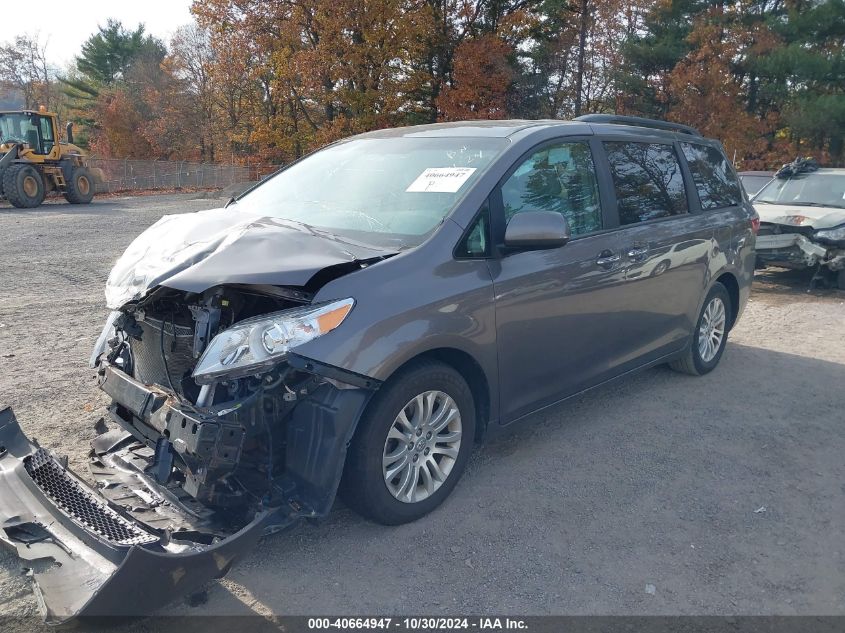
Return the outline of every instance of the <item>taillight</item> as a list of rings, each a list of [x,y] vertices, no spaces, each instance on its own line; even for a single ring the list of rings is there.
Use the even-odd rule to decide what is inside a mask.
[[[751,223],[751,227],[753,234],[757,235],[759,231],[760,227],[760,218],[756,216],[752,218]]]

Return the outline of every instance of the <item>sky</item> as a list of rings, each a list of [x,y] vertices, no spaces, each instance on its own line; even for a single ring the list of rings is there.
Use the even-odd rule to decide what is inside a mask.
[[[62,69],[73,61],[84,41],[98,29],[99,24],[105,25],[108,18],[118,19],[128,29],[134,29],[140,23],[146,24],[146,32],[162,39],[167,43],[177,27],[193,22],[190,12],[191,0],[85,0],[81,2],[73,2],[66,0],[39,0],[35,5],[38,10],[32,10],[32,6],[21,2],[14,4],[17,8],[4,11],[1,41],[8,40],[19,34],[39,34],[42,43],[47,42],[47,57],[50,62]]]

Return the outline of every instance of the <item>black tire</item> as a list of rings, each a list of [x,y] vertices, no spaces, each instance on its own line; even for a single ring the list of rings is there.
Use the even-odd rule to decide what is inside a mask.
[[[397,525],[416,520],[439,506],[452,491],[462,474],[471,451],[475,435],[475,405],[471,390],[460,374],[449,366],[438,362],[424,361],[411,367],[392,378],[377,392],[362,418],[349,448],[340,493],[345,502],[353,509],[371,520],[386,525]],[[383,465],[384,455],[389,443],[388,434],[396,422],[397,416],[406,409],[417,396],[432,391],[441,392],[452,399],[460,417],[460,444],[446,477],[433,492],[420,491],[428,497],[414,502],[401,501],[389,490]],[[396,446],[408,446],[409,455],[421,458],[418,463],[424,465],[417,471],[411,470],[414,486],[423,484],[422,468],[427,468],[426,474],[432,473],[427,460],[435,460],[439,455],[419,452],[419,441],[426,442],[424,433],[417,443],[401,443]],[[437,404],[431,410],[438,412]],[[442,455],[439,464],[444,464]],[[452,428],[451,423],[445,430]]]
[[[38,206],[43,202],[45,195],[44,183],[41,175],[35,167],[25,164],[14,164],[3,171],[3,191],[8,201],[17,208],[33,208]]]
[[[718,365],[725,348],[731,323],[732,307],[730,296],[725,286],[717,281],[713,286],[704,300],[701,311],[695,325],[691,343],[682,357],[670,363],[671,368],[680,372],[696,376],[700,376],[710,372]],[[710,358],[705,359],[702,355],[699,343],[705,314],[712,302],[720,299],[724,313],[724,323],[722,336],[714,355]]]
[[[845,269],[841,269],[836,274],[836,282],[838,290],[845,290]]]
[[[72,204],[87,204],[91,202],[94,196],[94,181],[89,170],[83,167],[77,167],[70,171],[69,177],[66,177],[66,189],[64,196],[67,201]]]

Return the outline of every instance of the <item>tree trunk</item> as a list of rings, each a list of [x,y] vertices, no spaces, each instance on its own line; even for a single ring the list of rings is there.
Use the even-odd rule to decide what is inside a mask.
[[[579,40],[578,58],[576,79],[574,113],[576,117],[581,115],[583,99],[583,83],[585,60],[587,34],[589,22],[589,0],[580,0],[580,17]]]

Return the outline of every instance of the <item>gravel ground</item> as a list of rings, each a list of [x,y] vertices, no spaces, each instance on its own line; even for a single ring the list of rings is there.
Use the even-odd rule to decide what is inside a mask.
[[[784,272],[759,273],[753,296],[716,372],[696,379],[659,367],[538,414],[512,433],[476,449],[462,482],[442,507],[417,523],[391,528],[372,525],[338,504],[327,520],[270,537],[223,581],[209,585],[207,602],[193,608],[183,601],[162,610],[167,614],[451,614],[460,613],[579,614],[845,614],[845,417],[841,400],[845,392],[845,293],[831,290],[806,291],[808,276]],[[163,214],[217,207],[219,201],[170,195],[97,201],[87,208],[54,203],[29,211],[0,207],[0,403],[13,406],[27,434],[69,456],[72,467],[83,473],[93,423],[104,414],[105,401],[96,388],[86,361],[106,314],[102,290],[110,265],[132,238]],[[16,557],[0,553],[0,614],[22,617],[21,626],[35,629],[36,603]],[[143,620],[129,628],[145,631]]]

